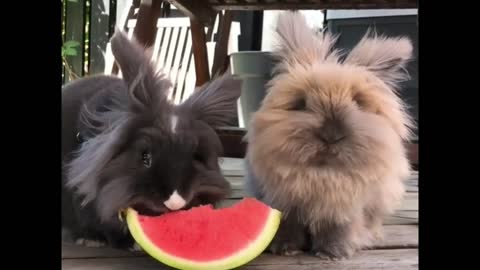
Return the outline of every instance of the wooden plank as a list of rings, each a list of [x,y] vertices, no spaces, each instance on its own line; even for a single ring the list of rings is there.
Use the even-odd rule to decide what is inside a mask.
[[[186,59],[181,59],[185,49],[190,53],[191,48],[191,43],[188,43],[191,37],[187,35],[188,29],[190,25],[190,20],[187,18],[160,18],[157,23],[158,32],[165,33],[162,39],[162,35],[158,34],[156,41],[154,52],[154,58],[157,63],[159,69],[161,68],[165,72],[169,74],[173,84],[172,90],[170,89],[169,97],[171,100],[173,92],[177,90],[179,82],[183,85],[186,70],[183,68],[188,64],[180,64],[180,60],[188,61],[188,54]],[[160,56],[156,57],[159,53],[160,50]],[[170,39],[170,33],[172,36]]]
[[[192,48],[193,52],[195,69],[196,77],[196,81],[195,86],[200,86],[204,84],[210,80],[210,77],[208,65],[208,57],[206,45],[206,38],[204,26],[196,20],[191,19],[190,21],[192,41]]]
[[[187,81],[188,76],[192,76],[189,73],[190,63],[192,56],[192,38],[190,32],[189,34],[190,28],[189,26],[186,30],[186,43],[183,49],[182,57],[179,71],[176,83],[177,96],[180,96],[179,104],[183,99],[182,97],[186,91],[187,92],[194,89],[188,89],[189,84],[187,84],[188,80]]]
[[[244,190],[245,188],[245,180],[244,176],[225,176],[226,180],[231,184],[232,188],[232,189],[239,190]]]
[[[110,38],[115,31],[116,23],[118,18],[117,17],[117,8],[118,0],[112,1],[114,0],[103,0],[105,1],[109,1],[109,28]]]
[[[75,56],[66,56],[67,61],[71,68],[72,74],[67,69],[65,73],[65,82],[69,82],[72,75],[74,80],[77,76],[82,77],[84,74],[83,63],[84,65],[84,51],[85,29],[85,19],[84,15],[85,7],[85,0],[79,0],[77,1],[66,1],[66,10],[65,33],[65,41],[69,41],[71,40],[79,42],[80,46],[76,47],[77,55]]]
[[[417,225],[418,223],[418,210],[404,210],[400,208],[395,213],[391,215],[386,217],[383,223],[385,225]],[[217,204],[218,209],[219,208],[226,207],[233,205],[241,199],[236,198],[238,199],[227,199],[223,200]],[[236,190],[232,192],[235,194]]]
[[[392,218],[396,217],[404,219],[408,219],[413,221],[417,221],[416,225],[417,223],[418,225],[419,210],[400,210],[402,209],[398,210],[392,215]]]
[[[140,5],[140,0],[117,0],[116,3],[116,26],[120,28],[121,29],[125,29],[129,20],[129,19],[133,18],[134,13],[134,9]]]
[[[180,33],[178,40],[178,41],[175,45],[175,51],[176,51],[174,60],[170,77],[174,83],[174,94],[173,103],[175,104],[179,104],[181,100],[181,97],[182,91],[176,87],[178,84],[178,76],[180,68],[181,61],[184,56],[183,54],[185,47],[186,39],[188,30],[188,26],[184,27],[182,27],[178,30]]]
[[[244,182],[242,181],[232,181],[232,178],[227,178],[227,179],[231,184],[232,188],[232,192],[227,200],[236,201],[241,199],[245,197],[251,196],[244,188]],[[418,200],[418,193],[406,193],[403,200],[401,204],[398,208],[397,210],[400,211],[419,211]]]
[[[108,75],[112,75],[114,74],[114,70],[115,62],[113,54],[111,49],[111,45],[109,41],[106,46],[106,51],[104,63],[105,67],[104,72],[104,74]]]
[[[384,227],[385,238],[374,246],[374,249],[383,249],[406,248],[414,248],[418,247],[418,226],[408,225],[390,225]],[[132,252],[110,248],[92,248],[70,244],[62,243],[62,259],[87,258],[109,258],[132,257],[140,257],[147,256],[144,252]]]
[[[140,5],[137,17],[137,22],[134,31],[134,35],[139,42],[146,47],[150,47],[154,45],[156,35],[157,31],[157,21],[160,17],[162,13],[162,0],[141,0]]]
[[[281,270],[291,269],[300,270],[322,269],[323,270],[337,270],[356,269],[360,270],[365,269],[382,269],[397,270],[418,269],[418,249],[393,249],[391,250],[375,250],[358,252],[351,259],[339,261],[332,261],[320,260],[314,256],[304,255],[289,257],[285,256],[263,255],[246,265],[243,269]]]
[[[306,255],[301,255],[292,257],[284,256],[276,256],[268,254],[264,254],[253,260],[249,263],[241,267],[241,269],[283,270],[291,269],[294,270],[307,270],[316,269],[329,270],[352,269],[364,270],[365,269],[376,269],[403,270],[418,269],[418,249],[387,249],[385,250],[371,250],[358,252],[351,259],[339,261],[331,261],[321,260],[315,257]],[[149,257],[135,257],[125,258],[81,259],[66,259],[62,260],[62,270],[105,270],[109,269],[124,270],[129,270],[133,269],[140,270],[151,270],[172,269]]]
[[[418,184],[414,186],[413,186],[407,181],[406,187],[406,191],[410,193],[416,193],[414,192],[418,193]]]
[[[249,1],[245,2],[241,1],[233,1],[229,3],[226,1],[216,1],[210,0],[209,3],[214,10],[285,10],[292,9],[297,10],[304,9],[308,10],[313,9],[317,10],[318,9],[404,9],[417,8],[417,1],[412,0],[388,1],[373,0],[353,1],[291,1],[261,1],[253,2]]]
[[[237,181],[239,180],[231,181],[234,179],[227,177],[227,179],[230,183],[232,188],[231,193],[228,199],[229,200],[239,200],[245,197],[246,197],[250,196],[244,188],[244,182],[242,181]],[[398,209],[398,211],[419,211],[418,198],[418,193],[406,193],[404,199],[402,203]]]
[[[217,33],[218,38],[216,42],[212,69],[211,71],[212,77],[218,73],[220,74],[224,72],[226,59],[228,56],[228,46],[230,37],[230,33],[233,16],[233,11],[225,11],[223,16],[221,22],[219,22],[219,29]]]
[[[167,73],[168,76],[170,77],[172,73],[173,59],[173,58],[176,53],[177,48],[176,47],[177,42],[180,28],[178,26],[176,27],[172,27],[170,40],[167,45],[168,49],[164,66],[165,66]]]
[[[109,42],[110,34],[110,1],[106,0],[91,0],[90,32],[89,61],[89,74],[95,74],[104,73],[106,65],[105,64],[105,59],[104,55],[106,54],[107,43]]]
[[[385,225],[418,225],[418,212],[408,212],[411,213],[416,213],[417,218],[411,217],[407,217],[403,215],[406,212],[402,211],[397,211],[397,212],[390,216],[386,217],[383,223]]]
[[[63,242],[62,245],[62,259],[85,258],[109,258],[126,257],[130,257],[147,256],[142,252],[132,252],[125,250],[116,249],[104,247],[88,247],[67,243]]]
[[[170,41],[166,44],[168,49],[165,62],[164,65],[164,71],[165,73],[171,80],[174,83],[174,79],[172,77],[173,58],[176,53],[176,43],[178,39],[179,31],[182,30],[178,27],[172,27],[171,30],[171,34]],[[168,98],[171,102],[172,101],[174,97],[173,96],[175,89],[174,84],[173,85],[170,89],[168,94]]]
[[[193,1],[189,0],[167,0],[183,13],[191,19],[197,21],[204,26],[211,26],[214,24],[214,20],[216,15],[216,13],[208,4],[206,0],[197,0]]]
[[[407,194],[402,202],[402,204],[398,207],[397,211],[402,211],[402,213],[418,212],[418,194],[413,194],[411,195]],[[237,183],[233,183],[232,186],[232,192],[229,198],[222,201],[219,205],[223,206],[222,207],[231,205],[245,197],[246,197],[250,196],[244,190],[244,189],[239,188],[239,184]],[[400,215],[403,216],[405,215]]]
[[[134,20],[133,23],[135,23],[133,26],[133,27],[128,27],[127,34],[128,38],[131,39],[133,38],[134,34],[134,28],[135,28],[134,25],[136,24],[136,20],[135,22]],[[128,25],[132,25],[131,24],[132,21],[129,21]]]
[[[378,249],[391,248],[389,249],[398,248],[417,248],[419,240],[419,231],[418,226],[412,225],[388,225],[383,227],[385,236],[383,240],[375,244],[374,249]]]
[[[287,256],[277,256],[268,254],[264,254],[247,265],[252,266],[284,266],[307,265],[314,265],[318,267],[318,269],[384,269],[381,267],[385,267],[389,269],[403,269],[401,268],[396,268],[402,266],[407,267],[408,265],[415,266],[418,262],[418,249],[393,249],[391,250],[368,250],[357,252],[351,259],[336,262],[321,260],[313,256],[306,254],[291,257]],[[400,262],[400,266],[396,264]],[[267,269],[274,269],[272,268],[264,268]]]
[[[163,38],[161,42],[159,53],[159,57],[157,59],[158,62],[156,63],[160,66],[161,66],[164,71],[168,70],[168,67],[165,65],[166,61],[166,57],[168,49],[168,45],[173,27],[167,27],[165,28],[164,29],[164,33]]]
[[[186,74],[184,85],[184,90],[182,96],[182,101],[186,99],[197,89],[196,86],[196,68],[195,64],[193,50],[193,46],[192,49],[192,53],[188,55],[188,63],[187,68],[188,72]]]
[[[152,56],[152,60],[153,60],[155,64],[157,69],[162,68],[161,65],[159,65],[158,57],[161,44],[161,42],[163,35],[165,29],[162,27],[158,27],[158,23],[157,25],[157,32],[155,42],[153,47]]]
[[[413,211],[417,211],[419,210],[418,201],[419,201],[418,196],[419,196],[418,192],[407,192],[404,197],[403,203],[399,209],[400,210]]]
[[[241,171],[239,172],[244,172],[244,159],[242,158],[235,158],[225,157],[221,157],[219,160],[219,164],[222,170],[225,171],[229,171],[236,172]]]

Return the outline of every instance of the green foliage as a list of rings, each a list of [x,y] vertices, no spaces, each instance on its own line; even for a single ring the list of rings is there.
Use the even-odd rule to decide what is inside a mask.
[[[66,57],[69,56],[77,56],[78,54],[77,47],[78,47],[82,44],[79,42],[74,40],[65,41],[61,49],[62,55],[63,64],[67,71],[68,71],[69,77],[71,80],[79,77],[71,68],[68,62]]]
[[[62,57],[69,56],[77,56],[78,54],[76,47],[78,47],[80,46],[80,42],[74,40],[70,40],[65,42],[62,47]]]

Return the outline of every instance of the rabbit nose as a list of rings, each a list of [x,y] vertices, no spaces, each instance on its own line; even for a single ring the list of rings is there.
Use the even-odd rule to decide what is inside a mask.
[[[175,190],[170,196],[164,203],[165,206],[169,209],[173,211],[178,210],[182,208],[186,205],[186,200]]]
[[[339,121],[332,119],[327,119],[324,123],[322,127],[318,136],[320,140],[327,144],[334,144],[339,142],[346,138],[347,135],[345,129],[340,121]]]

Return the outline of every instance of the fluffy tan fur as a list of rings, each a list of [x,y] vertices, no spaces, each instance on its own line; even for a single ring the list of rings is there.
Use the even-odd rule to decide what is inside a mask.
[[[256,180],[255,185],[265,201],[285,212],[287,217],[290,209],[295,209],[299,219],[314,236],[323,231],[324,224],[347,224],[346,245],[353,250],[370,245],[373,239],[381,237],[382,218],[394,211],[401,201],[404,191],[403,180],[409,176],[410,170],[403,141],[409,138],[414,125],[395,89],[399,81],[405,78],[404,65],[411,58],[412,46],[407,38],[388,38],[367,34],[342,62],[339,58],[340,53],[333,49],[336,38],[327,33],[314,33],[307,25],[299,12],[286,12],[279,17],[277,30],[279,39],[279,49],[275,52],[280,61],[276,69],[277,74],[269,83],[268,92],[259,110],[253,115],[247,136],[248,144],[247,161]],[[321,140],[326,121],[334,121],[340,125],[345,138],[338,143],[328,144]]]

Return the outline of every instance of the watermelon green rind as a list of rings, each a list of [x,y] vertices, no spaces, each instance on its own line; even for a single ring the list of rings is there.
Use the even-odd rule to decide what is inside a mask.
[[[236,268],[249,262],[261,254],[267,247],[273,239],[279,227],[281,219],[281,212],[275,209],[270,209],[269,215],[263,229],[258,238],[243,249],[231,256],[223,259],[204,262],[199,262],[177,257],[167,253],[154,245],[144,233],[138,217],[138,213],[134,209],[130,208],[126,210],[126,219],[130,232],[135,240],[142,248],[148,254],[159,261],[171,267],[179,269],[202,270],[220,270]]]

